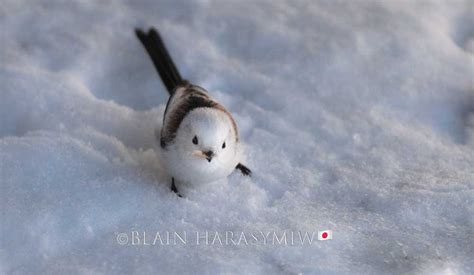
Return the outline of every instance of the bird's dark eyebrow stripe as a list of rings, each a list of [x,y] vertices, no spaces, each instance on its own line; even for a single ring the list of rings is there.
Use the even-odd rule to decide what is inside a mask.
[[[203,88],[193,85],[188,85],[185,96],[187,96],[186,100],[174,111],[172,115],[170,114],[167,125],[163,125],[162,133],[160,141],[161,148],[165,148],[168,143],[172,142],[181,123],[185,116],[191,111],[197,108],[214,108],[224,112],[230,118],[234,131],[236,135],[236,141],[238,141],[238,135],[237,126],[233,118],[229,112],[221,105],[210,98]]]

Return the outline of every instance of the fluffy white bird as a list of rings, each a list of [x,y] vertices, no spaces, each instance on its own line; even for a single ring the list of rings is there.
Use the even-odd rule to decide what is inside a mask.
[[[201,87],[192,84],[182,79],[159,34],[155,29],[151,28],[148,33],[136,28],[136,35],[145,47],[170,95],[165,111],[160,137],[160,143],[165,167],[171,176],[171,190],[181,196],[177,187],[178,183],[196,184],[211,182],[228,176],[234,169],[238,169],[245,175],[251,175],[251,170],[240,163],[241,155],[241,147],[239,141],[237,125],[231,114],[220,104],[208,95],[207,91]]]

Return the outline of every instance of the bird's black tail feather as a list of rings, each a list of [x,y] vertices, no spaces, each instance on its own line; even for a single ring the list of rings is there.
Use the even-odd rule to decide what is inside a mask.
[[[147,34],[140,29],[136,29],[135,32],[137,36],[140,40],[148,53],[153,62],[155,67],[168,91],[171,96],[178,85],[185,83],[170,56],[158,32],[154,28],[150,28]]]

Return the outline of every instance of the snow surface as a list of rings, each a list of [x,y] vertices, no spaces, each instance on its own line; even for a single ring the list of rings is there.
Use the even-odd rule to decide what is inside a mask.
[[[302,274],[381,273],[472,274],[474,270],[474,200],[474,17],[472,1],[112,1],[0,1],[0,178],[1,182],[0,273],[179,273]],[[235,115],[246,149],[246,163],[254,171],[251,179],[234,172],[229,179],[187,190],[187,198],[180,199],[169,191],[169,182],[161,170],[154,130],[160,126],[166,98],[165,90],[133,31],[134,27],[158,27],[184,76],[207,89]],[[116,237],[123,231],[130,237],[133,231],[233,231],[316,231],[326,229],[334,230],[334,239],[309,245],[187,245],[167,246],[119,245]]]

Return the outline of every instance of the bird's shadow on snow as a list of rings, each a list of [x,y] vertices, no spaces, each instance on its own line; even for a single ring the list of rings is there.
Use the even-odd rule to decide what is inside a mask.
[[[472,9],[468,10],[461,14],[452,27],[451,33],[451,37],[454,43],[461,49],[467,53],[474,54],[474,19]]]

